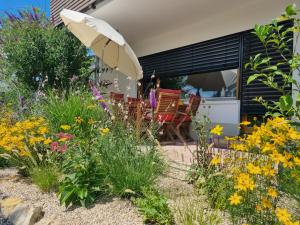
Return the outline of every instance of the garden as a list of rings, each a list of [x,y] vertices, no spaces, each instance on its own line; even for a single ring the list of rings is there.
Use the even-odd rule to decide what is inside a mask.
[[[240,124],[241,128],[252,126],[252,133],[233,137],[224,137],[231,145],[224,156],[223,150],[213,146],[215,138],[221,136],[223,128],[219,125],[211,128],[209,118],[193,119],[193,125],[198,135],[197,148],[192,152],[193,164],[175,171],[156,138],[159,124],[143,123],[141,127],[128,117],[122,106],[113,103],[104,95],[106,86],[92,79],[91,65],[94,59],[88,54],[88,49],[64,27],[55,27],[45,14],[36,8],[19,12],[15,14],[8,13],[1,21],[0,38],[0,184],[0,210],[6,204],[10,206],[27,201],[30,206],[41,206],[42,215],[31,218],[30,224],[155,224],[167,225],[178,224],[191,225],[195,224],[286,225],[300,225],[300,135],[299,131],[300,107],[300,85],[297,80],[300,73],[300,52],[290,52],[289,45],[298,42],[300,27],[299,11],[295,5],[288,5],[283,14],[266,25],[256,25],[253,32],[265,47],[266,51],[250,57],[245,69],[253,71],[247,83],[260,82],[278,91],[281,97],[275,103],[259,97],[256,100],[266,107],[267,113],[260,119],[253,117],[251,121],[244,121]],[[274,64],[272,56],[268,55],[268,48],[274,48],[281,56],[280,62]],[[293,20],[293,25],[286,29],[280,23],[287,20]],[[284,81],[280,86],[277,82],[278,76]],[[288,71],[281,69],[288,66]]]

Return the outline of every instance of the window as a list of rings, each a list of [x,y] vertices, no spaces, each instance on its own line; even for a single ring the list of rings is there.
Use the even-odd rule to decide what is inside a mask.
[[[195,94],[199,95],[204,98],[236,98],[237,94],[238,69],[234,69],[230,70],[219,71],[206,73],[194,74],[185,76],[162,78],[160,80],[160,88],[176,89],[180,89],[187,94]]]

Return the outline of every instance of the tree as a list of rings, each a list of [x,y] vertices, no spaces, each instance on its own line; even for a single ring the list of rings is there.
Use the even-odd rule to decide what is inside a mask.
[[[55,27],[47,18],[44,13],[39,11],[36,7],[33,10],[19,11],[17,16],[6,12],[6,17],[1,19],[0,36],[0,59],[2,66],[2,73],[9,76],[15,75],[18,82],[21,82],[31,89],[36,90],[42,81],[47,86],[61,89],[70,87],[70,82],[74,81],[74,78],[81,80],[85,80],[89,75],[89,68],[91,64],[91,60],[88,56],[86,47],[83,46],[78,39],[73,36],[65,27]]]

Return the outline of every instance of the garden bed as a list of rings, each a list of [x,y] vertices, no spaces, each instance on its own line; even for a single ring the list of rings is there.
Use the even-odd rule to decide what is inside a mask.
[[[49,224],[64,225],[77,225],[84,224],[82,225],[95,224],[107,224],[138,225],[143,224],[143,220],[139,215],[135,207],[127,200],[116,198],[109,198],[100,200],[89,208],[80,207],[72,208],[68,210],[64,207],[60,205],[58,200],[55,194],[49,194],[43,193],[34,185],[19,177],[16,170],[12,169],[2,169],[0,172],[0,190],[1,196],[11,197],[15,197],[19,198],[33,206],[41,206],[45,213],[43,219],[36,224],[41,225]]]

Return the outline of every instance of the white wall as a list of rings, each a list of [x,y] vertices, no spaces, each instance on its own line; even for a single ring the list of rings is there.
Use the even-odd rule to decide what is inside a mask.
[[[100,80],[108,80],[112,82],[113,83],[107,90],[106,89],[107,93],[113,92],[124,93],[124,96],[127,97],[136,97],[137,93],[137,82],[134,80],[130,79],[126,76],[119,72],[115,70],[111,72],[105,72],[100,76]]]
[[[131,42],[131,45],[133,49],[138,56],[143,56],[171,49],[195,43],[200,42],[227,35],[247,30],[253,28],[255,24],[263,24],[270,23],[272,19],[277,17],[285,10],[286,5],[293,2],[300,6],[300,0],[248,0],[246,4],[241,0],[241,4],[230,10],[223,11],[216,4],[216,10],[221,11],[216,16],[203,18],[199,14],[199,20],[195,20],[194,23],[189,23],[171,30],[166,30],[157,35]],[[227,0],[219,0],[223,3]],[[174,19],[176,19],[175,15]]]
[[[227,136],[235,136],[239,134],[240,112],[240,101],[238,100],[215,100],[211,101],[207,100],[209,101],[201,102],[196,117],[200,119],[204,115],[209,117],[213,126],[217,124],[219,124],[224,127],[223,134]]]
[[[300,38],[297,43],[296,41],[298,40],[296,40],[299,34],[297,33],[295,33],[294,36],[294,49],[295,53],[296,53],[300,54]],[[300,72],[297,70],[296,69],[293,73],[293,77],[299,84],[300,82]],[[293,84],[293,93],[292,91],[293,96],[294,104],[296,104],[296,100],[297,96],[299,93],[295,90],[294,89],[295,89],[295,85]]]

